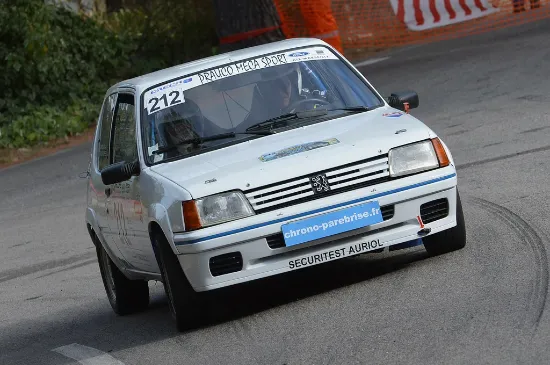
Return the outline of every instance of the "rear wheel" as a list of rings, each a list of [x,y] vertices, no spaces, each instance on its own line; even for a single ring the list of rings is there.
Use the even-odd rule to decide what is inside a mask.
[[[149,304],[149,291],[148,282],[143,280],[131,280],[125,277],[112,261],[103,247],[99,244],[96,249],[100,270],[104,286],[110,303],[115,313],[119,315],[125,315],[146,309]]]
[[[464,248],[466,244],[466,233],[464,217],[460,196],[457,189],[457,206],[456,213],[457,225],[452,228],[423,238],[423,242],[426,250],[431,256],[434,256],[452,252]]]
[[[170,310],[173,318],[175,319],[178,331],[183,331],[195,328],[201,325],[204,319],[204,301],[202,295],[193,289],[186,277],[177,258],[163,234],[157,233],[155,238],[159,256],[160,266],[165,291],[169,301]]]

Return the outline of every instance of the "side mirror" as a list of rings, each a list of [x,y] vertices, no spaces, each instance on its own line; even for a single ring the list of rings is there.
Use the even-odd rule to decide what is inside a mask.
[[[116,163],[106,167],[106,168],[101,171],[101,176],[103,184],[108,185],[114,184],[129,180],[132,176],[139,175],[140,171],[139,162],[135,161],[130,163],[122,162]]]
[[[419,104],[419,98],[417,93],[413,91],[404,91],[402,92],[392,93],[388,98],[388,104],[393,107],[402,111],[408,112],[409,109],[417,108]]]

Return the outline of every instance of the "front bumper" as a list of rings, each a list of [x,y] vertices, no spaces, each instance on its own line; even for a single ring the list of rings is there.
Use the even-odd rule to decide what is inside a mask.
[[[174,234],[174,241],[179,252],[178,259],[190,283],[196,291],[206,291],[274,275],[390,246],[419,238],[420,223],[417,218],[420,214],[420,206],[424,203],[443,198],[448,200],[449,211],[447,216],[427,224],[424,228],[431,228],[430,235],[456,226],[456,189],[457,177],[453,166],[416,175],[282,209],[278,211],[266,213],[192,233]],[[281,225],[287,222],[358,204],[362,201],[377,200],[381,207],[394,205],[394,214],[392,218],[370,226],[290,247],[270,248],[265,237],[281,232]],[[210,258],[236,252],[242,254],[242,270],[219,276],[213,276],[210,270]],[[331,209],[320,212],[327,207]]]

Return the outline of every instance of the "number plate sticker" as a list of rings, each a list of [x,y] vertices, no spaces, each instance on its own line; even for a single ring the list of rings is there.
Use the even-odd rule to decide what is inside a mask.
[[[291,246],[353,230],[382,222],[383,220],[380,207],[378,201],[373,201],[367,203],[315,216],[305,219],[285,224],[281,227],[286,246]]]
[[[147,110],[149,115],[159,111],[185,102],[184,93],[184,84],[186,80],[179,80],[172,83],[166,84],[147,93],[145,101],[145,107]]]

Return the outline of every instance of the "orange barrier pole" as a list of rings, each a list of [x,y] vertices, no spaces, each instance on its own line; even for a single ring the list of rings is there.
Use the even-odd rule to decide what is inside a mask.
[[[341,53],[343,53],[343,49],[337,22],[331,7],[331,0],[299,0],[297,5],[295,1],[289,0],[273,0],[280,18],[282,31],[287,38],[301,37],[303,36],[317,38],[323,40],[335,48]]]
[[[341,53],[343,53],[343,49],[337,22],[333,14],[331,6],[331,0],[300,0],[300,9],[307,29],[310,37],[317,38],[323,40],[335,48]]]

